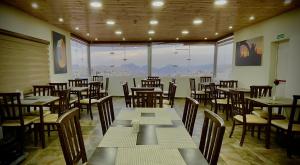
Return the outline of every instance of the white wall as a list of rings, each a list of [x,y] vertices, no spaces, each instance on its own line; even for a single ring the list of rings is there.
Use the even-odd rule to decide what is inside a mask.
[[[70,33],[46,22],[29,15],[13,7],[5,5],[0,3],[0,28],[10,31],[19,33],[37,38],[49,41],[50,42],[49,49],[49,53],[50,75],[50,82],[62,82],[66,81],[70,78],[72,74],[71,67],[70,42]],[[66,50],[68,61],[68,72],[65,74],[54,74],[54,70],[52,44],[52,30],[62,34],[66,36]]]
[[[244,87],[248,87],[251,85],[264,85],[268,84],[272,85],[272,83],[275,78],[273,74],[274,70],[274,64],[276,53],[274,43],[278,34],[285,34],[289,39],[289,49],[287,70],[288,70],[286,78],[287,82],[285,87],[286,91],[286,96],[290,96],[294,94],[300,94],[300,74],[299,76],[300,67],[300,9],[298,9],[293,11],[283,14],[262,22],[243,29],[238,31],[234,33],[234,38],[235,42],[253,38],[260,36],[264,36],[264,42],[262,62],[262,66],[233,66],[232,75],[232,79],[236,79],[239,80],[239,86]],[[233,65],[235,65],[235,59],[233,59]]]

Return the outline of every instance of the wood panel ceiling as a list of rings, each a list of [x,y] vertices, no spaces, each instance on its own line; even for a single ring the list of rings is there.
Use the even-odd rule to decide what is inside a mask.
[[[205,37],[209,40],[215,40],[227,35],[235,31],[293,9],[300,7],[300,0],[294,0],[289,4],[284,4],[284,0],[228,0],[227,4],[223,6],[218,6],[214,5],[214,0],[164,0],[165,5],[160,8],[153,8],[151,4],[152,0],[101,0],[102,7],[97,9],[91,8],[88,0],[2,0],[2,1],[36,17],[68,31],[88,41],[94,41],[98,37],[98,42],[115,41],[122,41],[123,37],[128,41],[148,41],[150,36],[153,41],[175,41],[177,37],[182,41],[204,40]],[[197,18],[203,19],[203,23],[199,25],[194,25],[193,20]],[[150,19],[155,19],[160,22],[154,26],[149,24]],[[112,27],[106,24],[106,20],[114,20],[116,23]],[[39,6],[36,10],[31,7],[32,2],[36,2]],[[183,30],[188,30],[190,34],[184,35],[180,32]],[[115,35],[116,30],[122,30],[122,35]],[[149,30],[154,30],[156,34],[152,35],[147,34]],[[249,19],[251,15],[255,16],[255,20],[251,21]],[[57,21],[60,17],[64,19],[64,22]],[[79,26],[79,30],[74,29]],[[89,32],[90,36],[85,35]],[[233,29],[229,29],[231,25]],[[220,34],[215,35],[216,32]]]

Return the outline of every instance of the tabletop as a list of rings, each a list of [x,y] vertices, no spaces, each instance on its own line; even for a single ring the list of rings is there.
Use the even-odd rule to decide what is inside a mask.
[[[108,130],[102,139],[91,158],[89,159],[88,164],[98,164],[100,163],[106,165],[121,165],[125,164],[136,165],[162,164],[179,165],[201,164],[205,165],[208,164],[206,160],[194,142],[181,121],[181,119],[173,108],[123,108],[112,125]],[[137,133],[131,125],[132,121],[139,121],[139,128]]]
[[[23,98],[25,99],[21,99],[21,105],[26,106],[44,106],[59,99],[59,97],[51,96],[31,96],[27,97]]]
[[[237,91],[239,92],[250,93],[250,89],[246,88],[223,88],[219,87],[216,89],[224,92],[229,92],[230,90]]]
[[[291,107],[293,103],[293,100],[290,98],[279,97],[274,100],[272,97],[265,97],[257,98],[245,97],[245,99],[257,102],[258,103],[268,106],[285,107]]]

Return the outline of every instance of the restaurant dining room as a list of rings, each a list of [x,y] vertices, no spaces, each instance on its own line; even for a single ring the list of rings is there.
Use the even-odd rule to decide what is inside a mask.
[[[0,165],[178,165],[300,165],[300,0],[0,0]]]

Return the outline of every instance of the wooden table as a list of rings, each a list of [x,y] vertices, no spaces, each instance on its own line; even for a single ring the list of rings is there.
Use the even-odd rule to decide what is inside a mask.
[[[39,107],[40,122],[39,126],[40,125],[39,131],[41,143],[42,143],[42,148],[45,148],[45,144],[44,127],[44,120],[43,107],[48,106],[48,105],[53,103],[58,100],[59,100],[59,97],[49,96],[29,96],[31,97],[26,97],[23,99],[21,99],[21,105],[27,107]]]
[[[95,165],[100,163],[104,165],[111,165],[123,163],[119,160],[124,160],[132,165],[138,164],[146,157],[150,164],[160,161],[161,164],[167,164],[166,162],[177,160],[181,160],[182,164],[193,165],[199,164],[204,165],[208,165],[208,163],[186,130],[180,118],[173,108],[123,108],[116,118],[116,119],[103,138],[90,159],[89,158],[88,164]],[[124,143],[108,143],[112,132],[114,129],[125,130],[132,129],[130,121],[139,119],[140,123],[139,132],[134,134],[129,132],[129,136],[137,137],[131,141],[126,135],[114,136],[119,138]],[[164,143],[163,144],[161,130],[166,130],[170,129],[175,132],[185,131],[180,135],[186,135],[186,138],[181,138],[179,142],[182,142],[183,147],[178,147]],[[176,156],[170,157],[164,157],[163,161],[156,157],[163,157],[159,153],[169,153],[169,151],[176,154]],[[174,138],[169,141],[175,142],[177,137],[171,136],[168,138]],[[144,154],[144,151],[155,151],[147,155]],[[194,147],[184,147],[185,144],[193,146]],[[124,157],[124,151],[128,151],[125,155],[125,160]],[[186,141],[188,143],[183,143],[182,141]],[[120,145],[126,145],[121,147]],[[152,156],[154,153],[156,156]],[[122,139],[123,137],[127,140]]]
[[[227,93],[231,92],[229,91],[231,90],[240,92],[249,93],[250,93],[250,89],[246,88],[224,88],[218,87],[217,90]]]
[[[274,100],[273,101],[272,97],[267,97],[255,98],[245,97],[245,99],[255,103],[257,103],[262,107],[267,107],[268,109],[268,122],[267,129],[266,134],[267,132],[266,139],[266,148],[270,149],[270,140],[271,128],[272,112],[273,108],[292,107],[293,101],[291,98],[277,98]],[[253,108],[252,106],[251,108]]]

